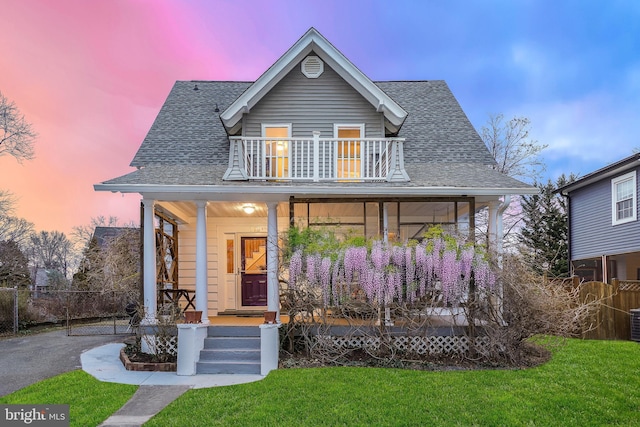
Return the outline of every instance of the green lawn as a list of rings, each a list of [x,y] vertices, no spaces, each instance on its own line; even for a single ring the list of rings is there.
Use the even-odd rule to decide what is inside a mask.
[[[332,425],[395,426],[434,426],[469,425],[492,426],[544,425],[564,426],[640,425],[640,345],[632,342],[568,340],[567,345],[559,348],[550,362],[540,367],[523,370],[498,370],[433,372],[370,368],[341,368],[285,369],[272,372],[262,381],[241,385],[188,391],[144,426],[318,426]],[[82,371],[75,371],[38,383],[0,399],[0,403],[69,403],[71,407],[71,424],[75,426],[95,426],[121,407],[136,390],[136,386],[102,383]]]
[[[237,386],[188,391],[144,426],[214,426],[322,426],[326,425],[401,426],[441,426],[463,425],[497,426],[540,425],[567,426],[640,425],[640,345],[630,342],[568,340],[567,345],[557,350],[551,362],[539,367],[525,370],[497,370],[432,372],[371,368],[329,368],[280,370],[272,372],[263,381]]]
[[[17,391],[4,397],[0,397],[0,404],[70,404],[70,425],[81,427],[97,426],[118,410],[128,401],[138,388],[138,386],[101,382],[83,371],[78,370],[56,376]]]

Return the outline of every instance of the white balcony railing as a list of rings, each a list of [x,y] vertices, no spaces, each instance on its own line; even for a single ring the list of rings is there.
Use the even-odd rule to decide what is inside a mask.
[[[404,168],[402,145],[404,138],[360,138],[356,139],[320,138],[317,132],[312,138],[230,137],[231,145],[230,164],[225,176],[225,180],[275,180],[292,181],[297,180],[320,181],[409,181]]]

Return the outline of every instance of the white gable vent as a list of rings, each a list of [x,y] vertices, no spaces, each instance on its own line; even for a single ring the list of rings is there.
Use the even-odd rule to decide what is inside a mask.
[[[323,73],[324,67],[324,63],[319,57],[315,56],[308,56],[302,61],[301,66],[302,73],[308,78],[317,78]]]

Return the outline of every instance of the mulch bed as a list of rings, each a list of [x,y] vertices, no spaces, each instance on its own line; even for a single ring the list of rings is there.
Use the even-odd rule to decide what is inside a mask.
[[[355,350],[343,356],[338,360],[334,361],[306,356],[298,353],[294,354],[281,350],[279,357],[279,368],[283,369],[292,368],[310,368],[336,366],[393,368],[430,371],[472,370],[483,369],[525,369],[541,365],[551,360],[551,353],[547,348],[531,343],[525,343],[522,350],[522,354],[518,363],[489,363],[481,361],[476,361],[453,355],[433,356],[423,360],[404,360],[400,357],[390,358],[375,358],[361,350]]]
[[[159,361],[156,355],[145,353],[138,351],[134,345],[126,345],[120,352],[120,358],[126,370],[137,371],[173,372],[177,371],[177,356],[167,356],[165,361]]]

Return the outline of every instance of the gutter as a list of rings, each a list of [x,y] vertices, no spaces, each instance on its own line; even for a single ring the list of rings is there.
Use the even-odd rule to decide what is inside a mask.
[[[494,196],[538,194],[539,190],[535,188],[486,188],[454,187],[397,187],[393,186],[377,187],[364,186],[350,187],[341,187],[321,185],[307,186],[275,185],[153,185],[127,184],[94,184],[94,190],[127,193],[150,193],[199,194],[203,196],[211,194],[219,194],[241,196],[250,193],[269,195],[305,194],[312,195],[389,195],[415,196],[420,195],[455,196]]]

